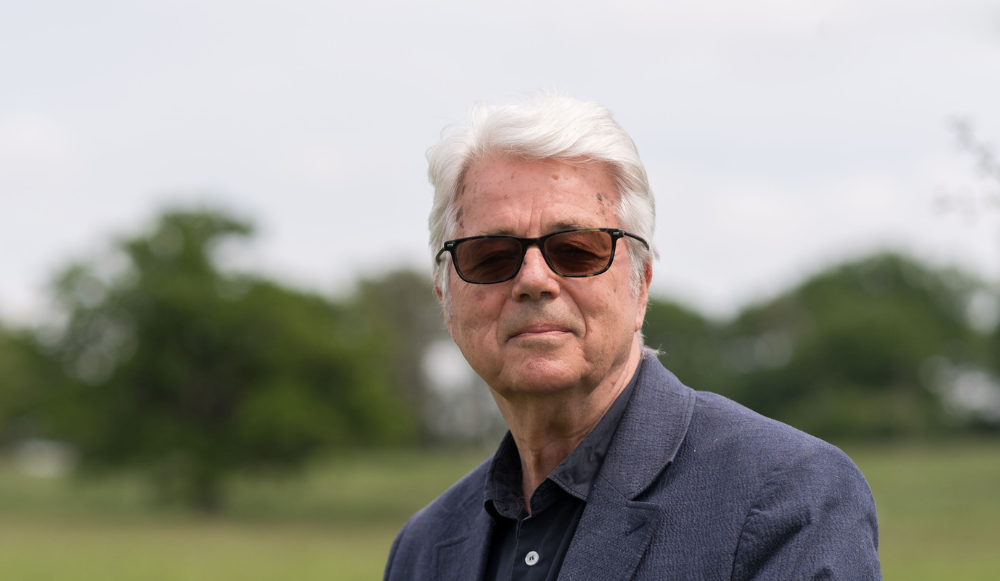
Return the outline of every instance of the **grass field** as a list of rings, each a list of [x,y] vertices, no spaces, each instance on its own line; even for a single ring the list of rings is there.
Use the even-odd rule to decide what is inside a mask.
[[[876,501],[880,525],[880,555],[884,579],[914,580],[951,579],[967,581],[1000,581],[1000,442],[967,442],[947,444],[865,447],[844,447],[867,477]]]
[[[68,479],[39,480],[20,475],[9,466],[0,464],[0,579],[34,581],[100,580],[105,581],[218,581],[379,579],[386,554],[395,532],[408,515],[428,501],[481,459],[482,453],[375,453],[330,459],[295,479],[258,479],[236,483],[226,517],[204,519],[167,507],[151,507],[141,483],[128,477],[91,483]],[[886,579],[921,580],[925,579],[1000,580],[1000,442],[964,442],[952,444],[845,446],[870,481],[879,509],[883,571]]]

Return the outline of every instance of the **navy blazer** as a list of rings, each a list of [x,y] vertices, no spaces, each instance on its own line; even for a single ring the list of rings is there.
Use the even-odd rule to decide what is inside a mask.
[[[647,354],[631,401],[618,427],[558,576],[558,580],[619,580],[880,579],[875,503],[864,477],[850,459],[837,448],[782,423],[764,417],[719,395],[691,390],[658,363],[655,357]],[[488,459],[406,522],[391,547],[384,580],[456,581],[482,579],[493,524],[483,506]]]

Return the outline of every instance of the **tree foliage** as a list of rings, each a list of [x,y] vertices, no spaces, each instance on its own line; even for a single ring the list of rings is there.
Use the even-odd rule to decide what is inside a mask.
[[[924,434],[951,428],[956,421],[942,401],[949,386],[942,383],[940,367],[986,367],[986,338],[971,330],[964,308],[977,283],[953,271],[935,271],[896,255],[882,255],[827,270],[772,301],[745,309],[732,322],[713,323],[675,305],[654,302],[647,318],[646,341],[652,347],[662,346],[664,364],[693,387],[722,393],[766,415],[826,438],[871,437]]]
[[[61,380],[61,374],[54,370],[42,354],[31,335],[24,331],[16,331],[0,327],[0,444],[9,444],[38,435],[40,428],[37,424],[39,419],[36,412],[40,397],[47,387]]]
[[[212,257],[219,242],[251,234],[250,225],[215,211],[164,213],[152,231],[117,243],[125,264],[109,275],[94,265],[73,265],[58,278],[57,296],[68,319],[63,334],[50,349],[77,381],[54,397],[48,411],[56,433],[77,445],[84,465],[96,468],[130,466],[150,469],[161,489],[210,511],[218,506],[224,477],[236,471],[255,468],[293,468],[315,453],[331,447],[399,441],[412,434],[416,420],[392,389],[391,377],[383,370],[381,337],[358,322],[355,312],[323,298],[289,289],[260,278],[223,274]]]
[[[352,308],[381,339],[386,369],[397,392],[406,400],[413,410],[424,410],[429,403],[431,388],[423,368],[426,349],[432,342],[448,338],[440,306],[433,290],[431,278],[425,274],[406,269],[392,271],[380,277],[360,281]],[[420,441],[426,443],[432,440],[431,431],[424,421],[418,435]]]

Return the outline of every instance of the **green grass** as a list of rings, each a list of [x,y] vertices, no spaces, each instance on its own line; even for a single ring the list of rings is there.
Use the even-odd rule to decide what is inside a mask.
[[[488,453],[424,453],[380,452],[348,455],[330,459],[293,478],[255,478],[234,482],[225,517],[201,518],[172,506],[157,505],[140,478],[124,476],[98,480],[64,479],[37,479],[19,474],[10,464],[0,463],[0,580],[51,581],[249,581],[287,579],[326,581],[380,579],[391,542],[403,521],[481,461]]]
[[[188,519],[171,521],[123,522],[35,519],[5,519],[0,526],[0,578],[27,581],[126,581],[203,581],[227,581],[379,579],[389,546],[397,529],[393,524],[338,526],[317,526],[281,524],[262,525],[233,522],[210,522]]]
[[[906,580],[959,579],[966,581],[995,581],[1000,579],[1000,442],[959,442],[900,446],[846,447],[845,451],[854,459],[870,483],[876,502],[880,525],[880,555],[884,578]]]
[[[297,581],[379,579],[390,542],[404,520],[482,459],[484,453],[425,453],[379,452],[338,457],[322,462],[294,479],[260,478],[235,482],[226,516],[206,520],[172,507],[153,505],[141,481],[131,476],[90,482],[71,479],[38,480],[21,475],[0,462],[0,579],[35,581],[59,580],[249,581],[291,578]],[[845,446],[870,481],[879,511],[883,572],[886,579],[922,580],[929,579],[1000,580],[1000,442],[954,442],[949,444]]]

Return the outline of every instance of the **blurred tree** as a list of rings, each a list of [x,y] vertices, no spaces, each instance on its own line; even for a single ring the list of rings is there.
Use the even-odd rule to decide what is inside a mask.
[[[982,181],[981,187],[963,188],[963,191],[946,193],[938,198],[938,210],[961,212],[967,221],[974,221],[989,214],[995,215],[1000,206],[1000,159],[997,155],[995,145],[985,142],[977,135],[972,121],[968,119],[955,119],[950,123],[959,148],[975,160],[977,172]],[[1000,394],[993,392],[992,397],[984,392],[982,385],[972,390],[981,392],[980,399],[988,399],[993,401],[992,410],[984,416],[980,413],[977,419],[982,427],[1000,432]],[[1000,327],[994,324],[990,339],[989,362],[993,378],[986,378],[993,381],[1000,372]],[[996,309],[995,294],[992,308],[988,306],[986,310]]]
[[[996,211],[1000,206],[1000,160],[997,156],[995,146],[984,141],[978,136],[971,119],[957,118],[950,121],[950,127],[960,150],[975,160],[975,172],[978,176],[979,183],[969,184],[959,189],[947,188],[936,197],[935,206],[937,210],[946,213],[960,213],[967,220],[972,222]]]
[[[785,294],[764,304],[747,308],[729,323],[716,325],[678,307],[654,302],[647,318],[647,345],[664,345],[663,362],[692,387],[722,393],[759,412],[825,438],[880,437],[908,434],[924,434],[945,429],[956,422],[942,400],[950,386],[943,384],[938,368],[977,368],[987,360],[985,337],[971,330],[965,308],[979,283],[957,272],[930,269],[897,255],[879,255],[821,272]]]
[[[174,211],[163,214],[151,232],[117,243],[122,255],[103,264],[73,265],[57,279],[57,295],[67,318],[64,331],[50,349],[77,381],[74,388],[61,390],[48,409],[56,433],[78,446],[83,466],[97,469],[129,466],[149,469],[162,492],[182,499],[207,512],[220,508],[224,478],[236,471],[254,468],[291,469],[312,455],[328,447],[400,441],[412,435],[417,421],[396,395],[383,361],[383,346],[369,324],[359,323],[357,314],[317,296],[294,291],[259,278],[223,274],[213,258],[220,242],[252,233],[249,225],[219,212]]]
[[[646,346],[658,351],[661,362],[683,382],[698,389],[722,393],[726,391],[731,378],[725,367],[721,365],[720,351],[724,341],[720,324],[710,320],[683,306],[665,299],[651,298],[646,315],[643,331]]]
[[[426,348],[435,341],[448,338],[439,303],[433,291],[433,284],[429,275],[406,269],[392,271],[379,277],[362,280],[358,286],[354,307],[356,313],[381,336],[387,368],[399,393],[403,394],[414,410],[425,410],[430,389],[423,367]],[[422,441],[427,442],[430,435],[427,426],[423,425],[420,436]]]
[[[933,271],[896,255],[883,255],[839,267],[819,275],[779,299],[743,313],[731,326],[728,353],[732,370],[741,377],[733,395],[760,412],[824,437],[864,436],[873,437],[923,433],[943,428],[949,423],[936,382],[928,368],[939,358],[959,365],[982,360],[982,340],[969,329],[964,307],[975,283],[955,272]]]
[[[23,331],[14,331],[0,327],[0,446],[36,436],[40,433],[39,418],[35,412],[45,388],[61,380],[60,374],[54,371],[41,354],[30,334]]]

